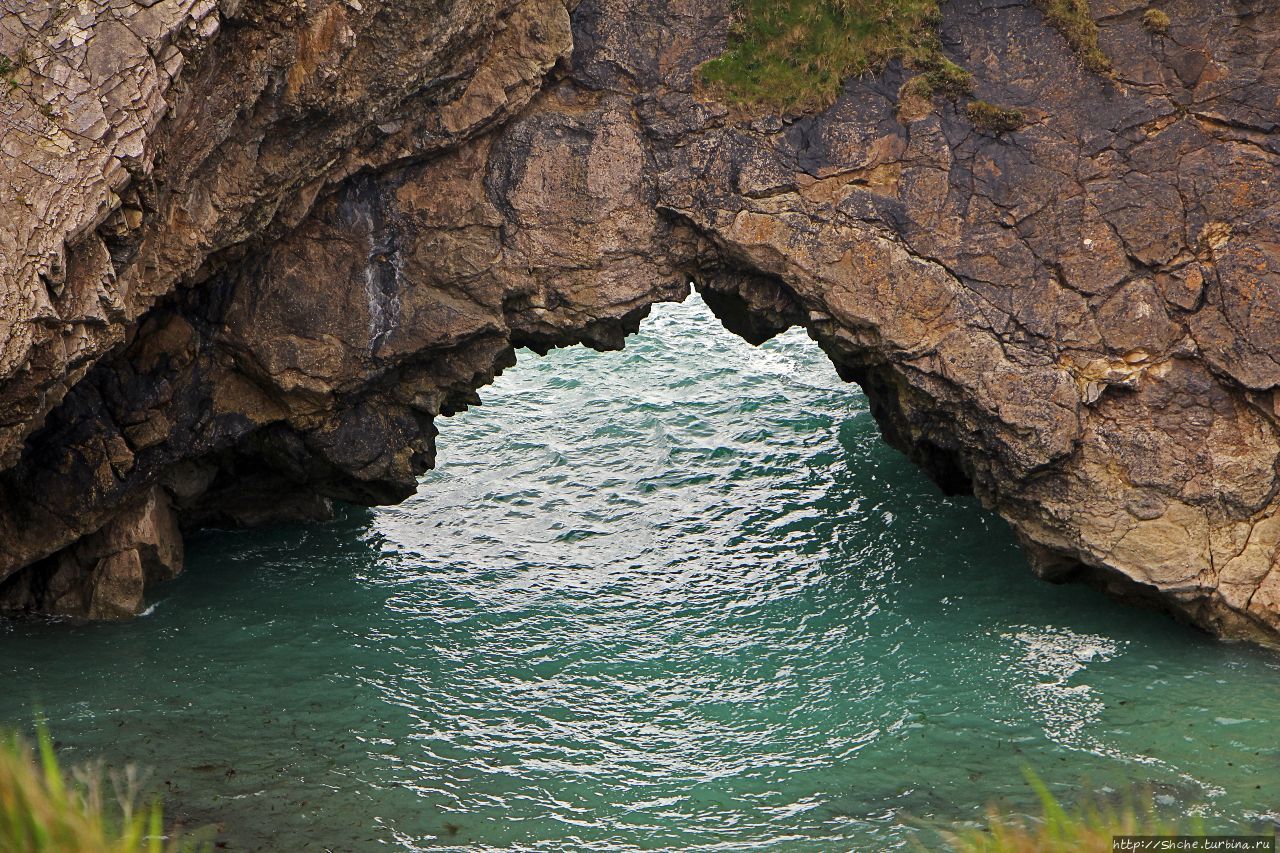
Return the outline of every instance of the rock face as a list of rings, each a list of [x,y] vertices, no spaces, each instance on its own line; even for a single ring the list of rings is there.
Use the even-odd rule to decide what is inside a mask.
[[[1022,111],[1026,125],[999,136],[972,125],[961,102],[906,103],[897,94],[911,73],[894,63],[873,79],[850,81],[832,108],[808,117],[740,116],[699,92],[695,67],[724,49],[729,0],[355,0],[315,2],[157,0],[5,14],[0,53],[20,58],[0,107],[7,124],[0,199],[9,228],[0,243],[0,602],[9,608],[110,618],[139,609],[144,585],[181,567],[178,525],[255,524],[283,517],[325,517],[330,498],[376,504],[403,500],[433,459],[434,419],[479,401],[474,390],[514,363],[515,346],[618,348],[655,302],[683,298],[692,280],[728,327],[754,342],[800,324],[868,395],[885,435],[949,491],[971,491],[1012,524],[1039,574],[1055,580],[1079,577],[1170,610],[1220,635],[1280,640],[1280,178],[1280,0],[1169,0],[1167,34],[1144,30],[1145,3],[1095,0],[1091,6],[1115,75],[1090,73],[1032,3],[952,0],[942,6],[945,54],[974,73],[976,97]]]

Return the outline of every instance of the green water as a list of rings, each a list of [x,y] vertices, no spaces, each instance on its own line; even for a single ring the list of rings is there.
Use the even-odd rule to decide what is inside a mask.
[[[1224,819],[1274,820],[1280,810],[1280,657],[1212,641],[1159,615],[1119,607],[1090,590],[1035,582],[1003,524],[966,499],[946,499],[878,437],[864,400],[798,332],[755,350],[722,330],[698,300],[659,309],[621,354],[563,350],[541,359],[529,355],[485,394],[486,405],[442,424],[440,468],[424,478],[420,495],[396,509],[352,510],[331,526],[201,535],[190,544],[188,574],[161,590],[148,616],[120,626],[0,623],[0,719],[23,724],[41,707],[67,758],[152,767],[150,782],[188,823],[221,822],[229,849],[358,850],[397,848],[810,850],[887,849],[916,836],[932,847],[929,826],[979,818],[986,804],[1033,809],[1021,769],[1030,766],[1070,801],[1082,792],[1150,788],[1164,805]]]

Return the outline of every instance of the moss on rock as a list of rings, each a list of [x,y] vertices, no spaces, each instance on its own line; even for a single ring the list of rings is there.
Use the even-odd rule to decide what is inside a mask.
[[[1153,8],[1149,8],[1145,12],[1142,18],[1143,26],[1152,33],[1158,35],[1164,35],[1168,30],[1171,24],[1168,14],[1161,10]]]
[[[1001,134],[1010,132],[1020,129],[1026,122],[1025,116],[1020,110],[998,106],[981,100],[975,100],[968,104],[966,112],[970,120],[976,127],[994,134]]]
[[[1088,0],[1034,0],[1036,6],[1044,13],[1049,24],[1060,32],[1088,70],[1102,74],[1110,74],[1112,63],[1098,45],[1098,29],[1090,13]]]

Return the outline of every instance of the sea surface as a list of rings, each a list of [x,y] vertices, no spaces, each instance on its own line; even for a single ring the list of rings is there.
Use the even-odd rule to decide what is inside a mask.
[[[392,509],[346,509],[337,523],[249,532],[204,532],[189,543],[187,574],[158,590],[147,616],[125,624],[0,623],[0,721],[25,728],[42,712],[67,761],[138,766],[188,827],[216,823],[229,850],[877,850],[938,843],[937,829],[981,819],[986,808],[1035,813],[1029,769],[1066,801],[1152,794],[1164,809],[1205,815],[1210,825],[1275,820],[1280,809],[1280,656],[1212,640],[1159,614],[1121,607],[1089,589],[1035,581],[1005,525],[970,499],[946,498],[879,436],[862,394],[840,380],[812,341],[795,331],[756,349],[725,332],[696,296],[681,306],[660,306],[622,352],[601,354],[574,347],[539,358],[530,353],[482,394],[486,404],[441,423],[439,465],[412,500]]]

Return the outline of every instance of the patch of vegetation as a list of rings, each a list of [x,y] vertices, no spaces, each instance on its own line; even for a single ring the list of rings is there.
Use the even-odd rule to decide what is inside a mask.
[[[941,20],[938,0],[736,0],[728,47],[721,55],[703,64],[698,71],[700,81],[719,99],[742,108],[766,108],[781,112],[803,112],[824,109],[836,99],[846,78],[880,70],[889,60],[900,59],[907,68],[920,72],[905,84],[902,94],[923,103],[938,94],[956,100],[972,93],[972,74],[942,55],[937,28]],[[1059,30],[1087,69],[1104,74],[1111,71],[1111,64],[1098,45],[1098,29],[1089,12],[1088,0],[1033,0],[1052,26]]]
[[[1158,35],[1163,35],[1167,33],[1171,23],[1170,17],[1164,11],[1153,8],[1148,8],[1145,12],[1142,18],[1143,26],[1152,33]]]
[[[168,853],[196,848],[173,839],[167,840],[163,834],[162,813],[158,803],[144,809],[136,808],[137,780],[130,774],[112,784],[112,797],[108,799],[100,770],[83,769],[67,775],[59,766],[47,731],[40,727],[35,750],[17,734],[0,734],[0,850],[27,853]]]
[[[1034,0],[1035,4],[1045,15],[1050,25],[1060,31],[1087,69],[1096,73],[1107,74],[1111,72],[1111,63],[1098,45],[1098,29],[1090,14],[1088,0]]]
[[[912,78],[908,85],[914,87],[912,93],[929,97],[939,94],[954,100],[971,94],[972,90],[973,78],[970,72],[943,56],[939,55],[930,58],[927,62],[921,63],[922,73]]]
[[[1026,122],[1026,118],[1020,110],[998,106],[981,100],[974,100],[967,105],[966,112],[971,122],[977,127],[994,134],[1001,134],[1010,132],[1020,129]]]
[[[1120,805],[1093,805],[1068,812],[1034,773],[1027,772],[1027,776],[1041,803],[1042,817],[1033,822],[1003,816],[993,810],[988,813],[988,827],[984,830],[974,829],[948,835],[949,846],[956,853],[1028,853],[1032,851],[1050,851],[1054,853],[1108,853],[1112,850],[1112,837],[1118,835],[1157,835],[1202,834],[1205,827],[1198,821],[1182,825],[1161,818],[1156,812],[1150,797]]]
[[[925,75],[918,75],[909,79],[904,85],[900,93],[900,97],[904,99],[915,98],[923,99],[927,101],[933,97],[934,91],[933,87]]]
[[[879,70],[889,60],[898,58],[911,67],[937,71],[939,87],[955,87],[956,74],[942,64],[960,70],[940,56],[937,29],[940,19],[938,0],[739,0],[727,51],[700,67],[701,80],[718,97],[740,107],[767,107],[788,113],[826,108],[836,99],[846,78]]]
[[[927,62],[921,72],[909,78],[899,91],[898,115],[908,121],[922,116],[932,111],[932,101],[936,95],[942,95],[954,101],[972,94],[973,77],[969,72],[953,62],[939,55]]]
[[[8,83],[10,92],[18,87],[17,75],[20,65],[6,55],[0,54],[0,77]]]

